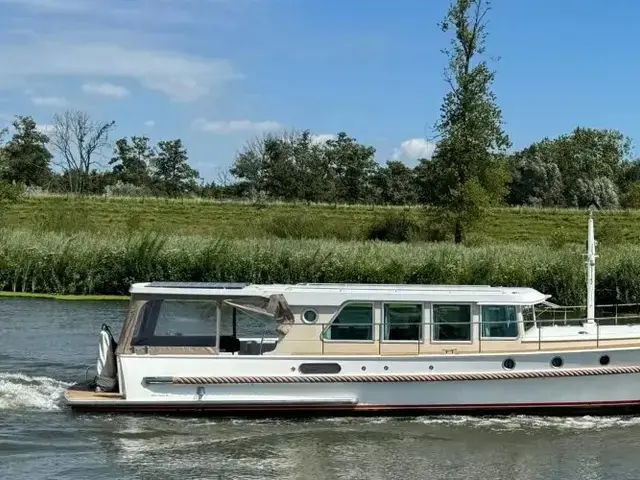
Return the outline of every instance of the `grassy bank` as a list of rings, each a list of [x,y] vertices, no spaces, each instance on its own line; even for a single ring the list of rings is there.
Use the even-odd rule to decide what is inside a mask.
[[[553,250],[543,246],[521,245],[466,247],[447,244],[394,244],[375,242],[339,242],[332,240],[213,239],[201,236],[163,236],[151,234],[99,234],[81,233],[73,236],[57,233],[40,233],[23,230],[0,230],[0,290],[65,295],[126,295],[131,282],[152,280],[215,281],[243,281],[259,283],[330,282],[521,285],[534,287],[553,296],[554,301],[564,304],[585,304],[585,278],[582,244]],[[640,247],[629,246],[605,247],[601,248],[597,274],[597,303],[623,303],[640,302]]]
[[[16,204],[3,204],[0,213],[0,224],[6,228],[65,233],[87,232],[98,235],[106,233],[159,232],[178,236],[221,237],[236,239],[261,238],[334,239],[360,241],[366,239],[372,225],[391,212],[405,212],[423,225],[429,226],[432,214],[429,209],[414,207],[353,206],[272,204],[257,206],[250,203],[167,199],[45,196],[28,198]],[[487,217],[469,236],[469,245],[486,245],[498,243],[522,243],[557,246],[572,243],[584,243],[586,236],[586,215],[584,211],[565,209],[502,208],[490,211]],[[622,243],[640,243],[640,211],[614,211],[596,213],[596,231],[602,245],[618,245]]]

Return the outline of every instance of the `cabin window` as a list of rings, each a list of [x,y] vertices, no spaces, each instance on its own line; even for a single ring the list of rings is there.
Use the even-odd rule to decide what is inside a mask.
[[[146,303],[141,312],[141,316],[131,345],[138,346],[165,346],[214,347],[216,343],[216,333],[217,307],[215,301],[195,300],[163,299],[155,299]],[[220,330],[221,336],[221,347],[224,351],[225,342],[229,339],[233,339],[234,335],[232,308],[223,308]]]
[[[334,319],[325,334],[325,339],[334,340],[365,341],[373,341],[373,327],[374,311],[372,303],[350,303],[343,307]]]
[[[471,341],[471,305],[466,304],[441,304],[439,305],[433,305],[433,341]]]
[[[383,305],[383,329],[384,327],[383,339],[389,341],[418,341],[422,339],[422,304],[400,303],[391,303]]]
[[[518,329],[516,306],[492,306],[484,305],[482,308],[482,338],[517,338],[519,334]]]

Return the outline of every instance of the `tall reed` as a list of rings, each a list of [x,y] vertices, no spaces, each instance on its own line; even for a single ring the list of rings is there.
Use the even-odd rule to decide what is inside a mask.
[[[341,242],[333,240],[251,239],[232,240],[223,238],[168,236],[155,233],[138,233],[103,235],[84,233],[70,235],[60,232],[37,232],[22,230],[0,230],[0,290],[64,294],[126,294],[131,283],[154,280],[197,281],[240,281],[261,283],[333,282],[455,284],[485,284],[509,286],[530,286],[552,295],[554,301],[564,304],[585,304],[585,270],[581,246],[570,246],[554,249],[533,245],[511,245],[468,247],[445,244],[392,244],[380,242]],[[640,302],[640,246],[607,247],[599,249],[600,258],[597,267],[597,303]]]

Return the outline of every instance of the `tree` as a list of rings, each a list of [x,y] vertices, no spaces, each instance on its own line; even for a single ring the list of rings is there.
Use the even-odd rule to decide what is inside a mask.
[[[180,196],[196,189],[197,187],[196,181],[200,174],[188,164],[188,156],[187,152],[184,148],[180,139],[167,141],[160,141],[158,144],[158,152],[153,161],[153,167],[152,171],[153,179],[157,182],[159,187],[167,194],[171,196]]]
[[[594,204],[600,209],[615,209],[619,208],[619,200],[616,186],[610,178],[606,177],[598,177],[596,178],[579,178],[572,192],[572,198],[569,204],[571,207],[586,208]]]
[[[453,225],[456,243],[461,242],[468,227],[480,219],[485,207],[501,203],[507,192],[508,173],[501,156],[497,155],[510,147],[509,138],[502,128],[502,115],[490,87],[495,75],[483,60],[474,64],[474,58],[485,53],[486,29],[486,17],[490,9],[489,0],[454,0],[441,24],[442,32],[454,31],[450,49],[444,50],[449,60],[444,76],[451,89],[444,98],[440,118],[435,127],[440,138],[435,150],[432,162],[439,172],[438,184],[434,185],[436,203]]]
[[[363,145],[357,142],[355,138],[350,137],[344,132],[339,132],[336,139],[330,139],[326,141],[324,152],[327,158],[327,166],[333,170],[335,185],[335,199],[349,203],[365,203],[370,200],[373,192],[373,180],[378,166],[374,157],[376,151],[374,147]]]
[[[108,164],[113,165],[113,173],[124,183],[139,186],[147,185],[149,182],[149,171],[155,157],[156,153],[152,146],[149,145],[149,138],[145,136],[141,137],[131,136],[131,142],[125,137],[116,141],[114,149],[114,155]]]
[[[379,168],[375,176],[374,182],[376,189],[376,200],[384,204],[401,205],[415,204],[418,200],[416,192],[416,171],[399,161],[387,161],[386,167]]]
[[[537,146],[533,145],[523,151],[517,153],[511,158],[512,174],[508,197],[508,203],[515,205],[529,205],[547,207],[562,205],[564,201],[564,195],[565,185],[558,165]]]
[[[260,198],[265,192],[265,167],[267,163],[267,154],[265,146],[272,138],[276,138],[271,134],[266,134],[265,136],[253,138],[247,142],[242,150],[237,154],[230,171],[233,176],[241,180],[242,184],[246,184],[246,190],[254,201]]]
[[[5,136],[8,134],[8,128],[5,127],[0,129],[0,179],[4,177],[4,173],[7,167],[6,164],[5,148],[4,141]]]
[[[85,181],[88,177],[91,168],[97,165],[97,157],[109,143],[109,134],[115,126],[115,122],[95,122],[87,113],[79,111],[67,111],[62,114],[55,114],[53,120],[53,131],[51,135],[51,143],[62,159],[58,164],[68,175],[70,192],[82,193]]]
[[[50,163],[52,156],[46,146],[49,141],[49,137],[37,129],[36,123],[31,116],[17,116],[13,122],[14,133],[11,139],[3,149],[3,167],[0,175],[5,181],[20,183],[30,186],[43,186],[51,176]]]
[[[629,209],[640,209],[640,181],[636,181],[630,185],[622,203],[622,207]]]
[[[540,204],[545,206],[560,205],[575,207],[587,207],[594,201],[602,202],[612,208],[616,205],[619,193],[624,193],[629,185],[633,182],[640,171],[629,158],[630,150],[630,140],[619,131],[613,130],[578,127],[569,134],[562,135],[554,139],[545,138],[514,154],[512,158],[513,178],[509,202],[523,204],[536,203],[530,200],[540,200]]]
[[[257,199],[263,195],[273,199],[286,200],[302,200],[310,202],[317,202],[333,198],[333,189],[334,171],[330,164],[330,157],[326,154],[328,147],[315,142],[310,131],[300,131],[282,132],[278,134],[269,134],[255,138],[248,142],[243,150],[239,152],[230,171],[236,177],[242,180],[253,198]]]

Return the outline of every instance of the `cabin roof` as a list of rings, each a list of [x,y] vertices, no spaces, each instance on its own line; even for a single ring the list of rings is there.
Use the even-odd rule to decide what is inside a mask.
[[[351,284],[347,283],[333,284],[329,283],[319,284],[315,283],[293,284],[264,284],[208,282],[149,282],[133,284],[130,289],[131,295],[178,296],[227,298],[240,297],[269,297],[275,294],[282,294],[289,304],[305,306],[340,305],[349,300],[372,301],[460,302],[473,302],[491,304],[532,305],[545,301],[549,296],[529,287],[500,287],[485,285],[418,285],[396,284]]]

